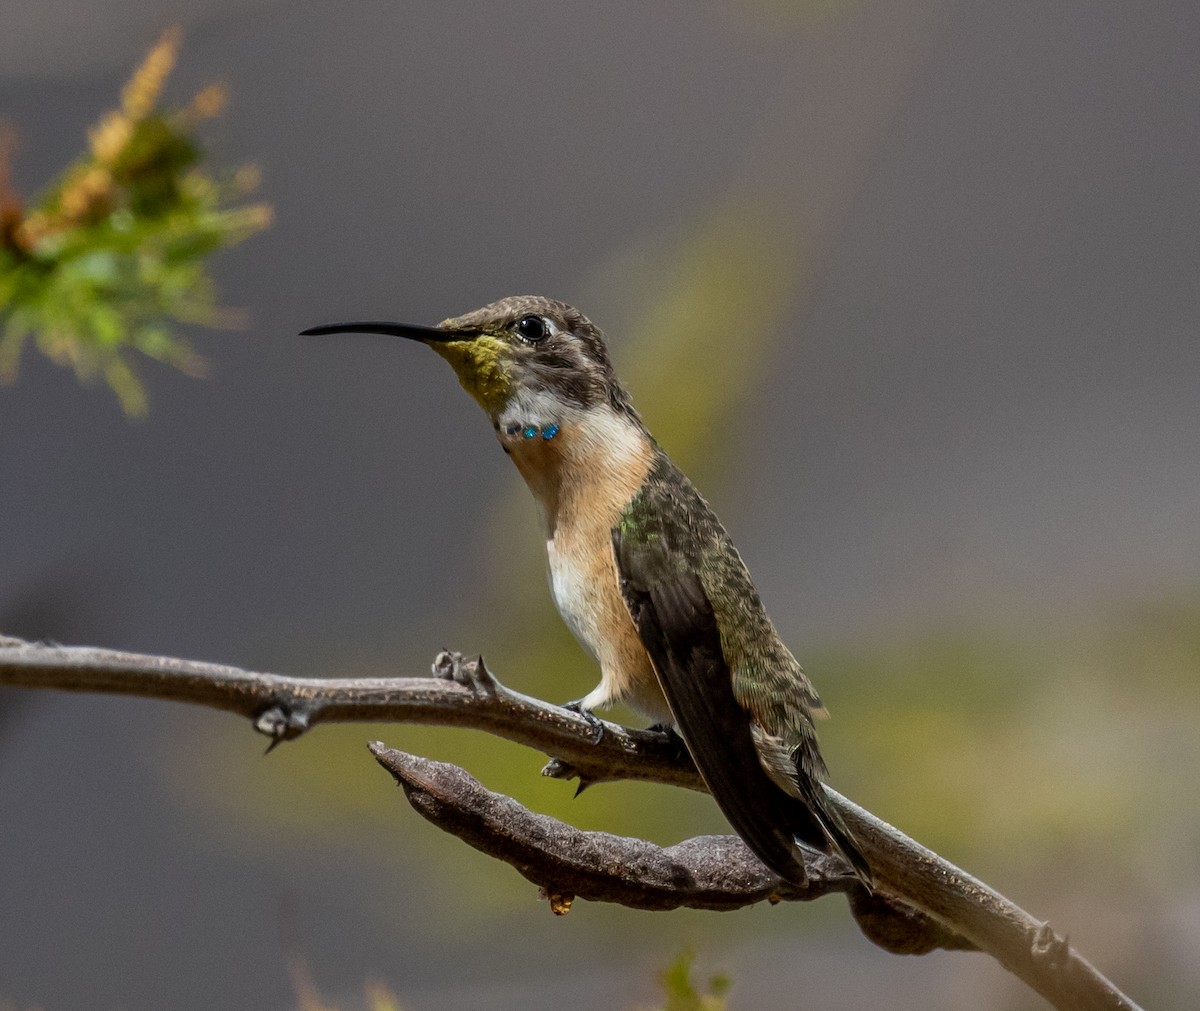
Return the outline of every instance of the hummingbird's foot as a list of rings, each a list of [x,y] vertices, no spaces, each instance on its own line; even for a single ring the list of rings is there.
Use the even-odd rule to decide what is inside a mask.
[[[453,681],[483,695],[494,695],[499,682],[486,667],[481,654],[474,660],[467,660],[460,652],[443,650],[436,656],[432,666],[432,672],[435,677]]]
[[[689,753],[683,738],[678,733],[672,724],[659,724],[648,726],[647,731],[658,733],[664,736],[672,758],[677,760],[686,757]]]
[[[602,741],[605,731],[603,721],[596,717],[592,711],[584,708],[583,699],[579,699],[564,704],[562,707],[583,717],[590,725],[593,744],[598,744]]]

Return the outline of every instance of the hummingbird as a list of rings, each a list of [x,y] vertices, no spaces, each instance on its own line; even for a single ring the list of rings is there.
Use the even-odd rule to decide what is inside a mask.
[[[451,365],[460,383],[488,416],[503,451],[510,456],[541,509],[552,597],[567,626],[600,666],[600,683],[570,707],[603,729],[593,711],[623,701],[650,718],[656,727],[678,733],[719,808],[752,852],[780,878],[801,887],[808,881],[798,840],[825,853],[838,852],[867,886],[872,882],[870,868],[852,834],[827,800],[821,781],[827,775],[813,721],[827,714],[812,683],[776,631],[738,551],[708,503],[653,438],[615,374],[603,333],[572,305],[540,296],[513,296],[431,326],[372,321],[317,326],[302,334],[377,333],[424,342]]]

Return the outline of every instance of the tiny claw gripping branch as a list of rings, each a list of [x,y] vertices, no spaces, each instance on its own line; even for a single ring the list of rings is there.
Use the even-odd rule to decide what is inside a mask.
[[[563,704],[562,708],[580,716],[587,722],[592,743],[597,745],[603,741],[605,733],[604,722],[591,711],[585,708],[583,704],[583,698]]]

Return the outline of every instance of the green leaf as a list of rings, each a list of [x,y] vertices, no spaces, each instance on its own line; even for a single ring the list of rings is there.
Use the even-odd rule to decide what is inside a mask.
[[[65,170],[17,227],[3,232],[0,244],[0,376],[15,378],[23,345],[29,338],[54,361],[72,367],[82,381],[98,375],[111,387],[127,414],[138,416],[147,412],[146,392],[123,351],[137,351],[198,376],[203,363],[174,329],[174,323],[228,324],[234,314],[220,308],[208,269],[209,258],[268,226],[271,211],[263,205],[240,205],[251,171],[228,175],[222,184],[202,164],[203,152],[192,131],[196,117],[178,110],[149,108],[162,83],[153,74],[140,81],[138,95],[153,94],[143,102],[127,103],[103,119],[89,151]]]

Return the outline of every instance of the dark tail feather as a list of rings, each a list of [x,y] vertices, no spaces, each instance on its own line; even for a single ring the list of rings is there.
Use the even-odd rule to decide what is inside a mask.
[[[808,881],[796,839],[829,853],[831,845],[842,854],[869,888],[872,881],[865,859],[837,813],[828,807],[822,785],[809,775],[797,776],[803,798],[784,791],[764,769],[746,712],[736,700],[716,618],[698,575],[691,572],[653,582],[647,589],[639,589],[630,573],[637,570],[636,544],[626,544],[619,529],[613,535],[617,561],[623,575],[622,592],[680,732],[706,785],[731,825],[763,863],[785,880],[800,886]]]
[[[874,886],[874,879],[871,870],[861,849],[839,814],[829,805],[820,782],[813,782],[809,802],[809,807],[813,815],[819,823],[828,841],[848,862],[858,878],[871,890]]]

